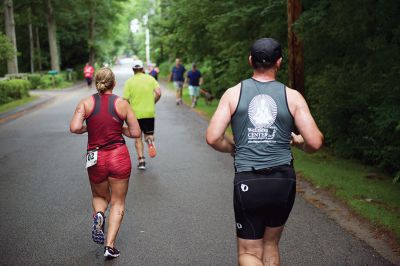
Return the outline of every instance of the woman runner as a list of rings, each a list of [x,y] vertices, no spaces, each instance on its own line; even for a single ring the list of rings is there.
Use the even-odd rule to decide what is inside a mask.
[[[136,138],[140,136],[141,132],[136,118],[128,102],[117,96],[112,93],[115,84],[115,77],[110,68],[102,68],[95,74],[95,82],[97,93],[80,101],[76,108],[74,115],[70,123],[70,130],[72,133],[81,134],[88,132],[87,159],[86,165],[88,173],[93,197],[92,204],[94,212],[93,218],[92,237],[93,241],[99,244],[106,242],[104,249],[104,256],[108,258],[113,258],[117,257],[121,254],[115,247],[115,240],[123,218],[125,206],[125,199],[128,189],[129,179],[131,172],[131,162],[129,153],[122,135],[132,138]],[[111,205],[108,223],[108,230],[106,240],[104,235],[105,219],[106,218],[104,214],[109,204]],[[125,120],[127,127],[123,126]]]

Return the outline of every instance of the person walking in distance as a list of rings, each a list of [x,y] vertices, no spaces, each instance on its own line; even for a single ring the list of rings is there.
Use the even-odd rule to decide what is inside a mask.
[[[74,115],[70,123],[70,130],[72,133],[81,134],[88,132],[87,157],[86,165],[89,177],[92,194],[92,205],[94,210],[92,232],[92,238],[95,243],[103,244],[105,240],[104,256],[108,258],[114,258],[119,256],[120,252],[115,247],[115,241],[124,215],[125,205],[125,199],[128,189],[129,179],[131,172],[131,163],[129,153],[122,135],[132,138],[140,136],[140,129],[135,116],[128,102],[117,96],[112,93],[115,83],[115,78],[113,72],[108,68],[103,68],[96,72],[95,80],[96,86],[98,92],[80,101],[76,108]],[[111,205],[108,223],[108,229],[106,241],[104,236],[106,218],[105,213],[109,204]],[[125,121],[128,127],[123,127]]]
[[[322,146],[323,136],[316,124],[302,95],[295,90],[289,88],[275,79],[282,62],[282,53],[280,44],[272,38],[264,38],[256,41],[252,46],[250,51],[249,62],[253,69],[252,77],[229,89],[223,95],[207,129],[206,137],[207,143],[217,150],[222,152],[231,153],[234,157],[235,174],[234,179],[234,208],[236,227],[239,265],[280,265],[279,242],[281,235],[294,203],[296,186],[296,178],[290,144],[294,145],[307,152],[315,152]],[[225,135],[225,130],[230,122],[233,133],[233,140]],[[295,126],[299,130],[300,134],[293,133]]]
[[[133,62],[133,69],[134,75],[125,83],[124,92],[124,98],[128,100],[137,118],[145,140],[148,146],[148,153],[151,158],[156,157],[156,149],[154,143],[155,110],[155,103],[161,98],[161,91],[158,82],[151,76],[144,73],[143,67],[143,63],[140,59]],[[144,154],[144,147],[142,137],[141,135],[135,139],[135,145],[138,157],[138,169],[145,170],[146,166]]]
[[[185,67],[181,64],[180,58],[176,58],[175,62],[175,66],[172,68],[171,73],[168,81],[172,81],[176,89],[176,105],[178,105],[182,104],[182,93],[184,81],[184,74],[186,71]]]
[[[188,85],[189,95],[191,96],[191,100],[192,102],[191,107],[194,108],[196,107],[198,98],[200,93],[200,85],[202,85],[203,81],[202,75],[200,71],[197,69],[196,64],[192,63],[192,68],[187,74],[187,79],[186,83],[190,84]]]
[[[84,68],[84,76],[87,83],[87,84],[89,90],[92,86],[92,81],[94,73],[94,67],[92,66],[88,63],[87,62]]]
[[[151,65],[149,69],[149,75],[150,75],[156,79],[157,81],[158,79],[158,75],[159,71],[158,67],[155,66],[157,65]]]

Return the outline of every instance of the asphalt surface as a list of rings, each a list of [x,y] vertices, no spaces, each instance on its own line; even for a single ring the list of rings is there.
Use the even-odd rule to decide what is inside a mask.
[[[137,157],[132,139],[127,141],[134,166],[131,177],[130,186],[126,202],[126,213],[116,244],[122,255],[113,261],[104,261],[102,247],[93,243],[91,239],[91,194],[84,163],[87,136],[69,134],[69,122],[78,100],[95,92],[85,89],[67,92],[44,107],[0,126],[0,208],[1,212],[0,227],[0,265],[206,265],[237,265],[236,257],[235,224],[233,218],[232,189],[233,175],[232,158],[228,155],[215,152],[206,145],[204,136],[207,122],[185,106],[176,106],[173,93],[164,89],[162,98],[157,105],[156,136],[157,158],[147,160],[147,171],[141,172],[136,169]],[[298,196],[281,241],[282,265],[393,265],[370,247],[345,231],[320,211]],[[129,67],[116,67],[117,85],[116,94],[121,95],[124,82],[131,74]]]

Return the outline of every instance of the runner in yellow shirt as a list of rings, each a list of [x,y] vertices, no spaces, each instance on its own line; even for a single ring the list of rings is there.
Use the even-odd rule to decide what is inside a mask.
[[[156,150],[154,144],[154,134],[155,112],[155,103],[161,98],[161,92],[159,84],[152,76],[144,73],[143,68],[143,63],[140,59],[133,62],[133,68],[134,76],[128,79],[124,88],[124,98],[128,100],[137,118],[145,140],[148,146],[148,152],[150,157],[152,158],[156,156]],[[135,145],[139,160],[138,169],[145,170],[146,168],[144,153],[144,146],[141,135],[140,137],[135,139]]]

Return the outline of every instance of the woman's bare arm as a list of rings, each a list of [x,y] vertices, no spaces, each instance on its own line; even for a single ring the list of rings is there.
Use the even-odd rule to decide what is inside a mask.
[[[141,131],[138,122],[134,113],[132,109],[127,100],[123,99],[120,99],[118,103],[118,107],[119,107],[126,118],[125,120],[128,126],[126,128],[125,125],[122,129],[122,133],[126,136],[130,138],[137,138],[141,136]]]
[[[87,127],[83,123],[86,118],[86,113],[85,109],[84,100],[81,100],[78,104],[76,108],[72,119],[70,123],[70,131],[71,133],[80,134],[87,132]]]

